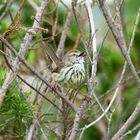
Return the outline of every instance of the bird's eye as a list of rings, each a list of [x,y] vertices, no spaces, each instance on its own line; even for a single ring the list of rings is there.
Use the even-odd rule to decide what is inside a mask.
[[[80,56],[84,56],[86,54],[84,50],[83,52],[78,55],[80,58]]]
[[[73,54],[73,56],[79,56],[77,54]]]

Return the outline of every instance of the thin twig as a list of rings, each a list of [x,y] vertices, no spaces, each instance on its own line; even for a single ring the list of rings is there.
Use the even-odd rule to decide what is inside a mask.
[[[90,127],[96,123],[101,119],[104,117],[104,116],[109,110],[115,100],[119,90],[119,86],[120,86],[123,80],[124,75],[125,71],[125,68],[124,68],[121,74],[120,79],[117,85],[118,85],[110,102],[110,103],[103,114],[102,115],[97,118],[99,119],[97,119],[88,125],[83,128],[82,131],[81,136],[83,134],[86,129]],[[129,47],[130,49],[132,46],[133,42],[136,30],[137,24],[138,24],[139,16],[139,11],[136,18],[136,20],[134,28],[131,39]],[[130,50],[131,49],[127,50],[130,51]]]
[[[92,78],[94,82],[95,80],[97,69],[97,51],[96,38],[96,34],[93,33],[97,30],[95,30],[95,25],[92,12],[91,6],[90,2],[86,0],[86,6],[88,11],[89,19],[91,30],[91,36],[92,36],[94,37],[90,39],[93,39],[91,40],[92,42],[92,46],[93,56],[92,69],[92,73],[90,74],[94,77]],[[92,92],[94,99],[95,97],[95,100],[98,104],[102,111],[104,112],[104,109],[97,97],[95,93],[94,92],[93,90],[93,94]],[[107,120],[108,118],[107,113],[106,115]]]
[[[137,74],[134,66],[130,57],[129,53],[127,52],[127,48],[123,33],[122,29],[121,29],[119,24],[116,25],[114,20],[108,7],[105,2],[106,1],[98,0],[100,5],[100,9],[101,8],[104,15],[104,17],[105,17],[109,27],[110,27],[112,33],[123,55],[127,62],[130,69],[132,73],[135,77],[135,78],[138,88],[140,88],[140,80]]]
[[[98,0],[103,13],[109,26],[120,49],[125,58],[132,73],[135,78],[135,79],[137,83],[138,88],[140,88],[140,80],[137,74],[134,66],[129,55],[129,54],[126,49],[127,48],[126,46],[126,42],[125,42],[122,29],[120,28],[119,27],[119,25],[115,25],[114,23],[115,23],[109,10],[109,9],[105,3],[106,2],[104,2],[100,0]],[[112,140],[122,139],[121,137],[125,132],[131,125],[138,116],[139,114],[139,112],[140,100],[134,111],[125,123],[113,137]],[[119,31],[118,28],[121,29]],[[116,92],[118,89],[117,87]]]
[[[6,78],[0,90],[0,105],[1,107],[4,98],[8,89],[8,88],[12,82],[16,77],[16,73],[18,72],[20,64],[18,56],[17,56],[15,60],[12,65],[13,67],[14,73],[13,71],[9,71],[6,76]],[[28,33],[27,33],[24,38],[23,40],[23,44],[22,42],[21,47],[18,54],[21,58],[25,58],[24,57],[29,48],[29,45],[32,39],[33,35]],[[41,4],[36,14],[36,18],[34,18],[38,20],[36,21],[35,19],[34,22],[34,23],[31,30],[35,32],[37,32],[37,29],[34,27],[38,27],[40,26],[38,22],[36,22],[39,21],[40,22],[42,18],[44,10],[47,4],[47,0],[42,0]]]
[[[96,44],[96,37],[94,37],[95,35],[96,30],[95,29],[93,16],[90,10],[91,15],[90,20],[91,32],[91,36],[93,36],[92,43],[93,51],[93,55],[96,55],[93,58],[93,60],[92,73],[88,83],[88,96],[91,97],[92,97],[93,91],[94,93],[95,85],[93,80],[95,79],[97,69],[97,65],[96,52],[97,51]],[[73,140],[76,139],[76,138],[79,128],[80,121],[85,108],[87,105],[88,101],[84,100],[82,104],[78,110],[77,111],[75,115],[74,124],[73,123],[72,131],[70,135],[69,140]],[[74,9],[76,5],[77,1],[73,0],[72,2],[73,8]],[[87,3],[89,2],[88,0]],[[97,99],[96,100],[97,102]]]
[[[140,99],[139,102],[136,107],[132,114],[131,115],[119,130],[112,138],[111,140],[119,140],[117,139],[122,140],[125,138],[123,136],[128,129],[131,125],[136,119],[139,115],[140,113]]]
[[[35,120],[35,123],[39,126],[40,130],[42,133],[45,140],[48,140],[47,136],[45,134],[44,130],[43,130],[41,125],[38,119],[32,110],[30,106],[27,101],[25,94],[21,86],[20,87],[21,83],[20,85],[17,79],[17,85],[26,103],[28,107],[28,108],[30,111],[32,115]],[[28,137],[27,135],[26,140],[32,140],[32,136],[31,133],[32,135],[31,130],[28,134]]]
[[[4,12],[1,14],[0,19],[0,24],[1,22],[9,10],[12,5],[14,1],[15,0],[10,0],[7,5]]]
[[[7,41],[8,40],[5,40],[0,34],[0,40],[14,53],[18,58],[20,62],[21,62],[32,72],[41,80],[53,91],[59,96],[63,99],[70,105],[74,112],[75,110],[75,113],[77,109],[76,108],[74,104],[66,97],[65,96],[60,90],[60,88],[58,88],[54,89],[51,85],[40,73],[41,72],[39,72],[33,67],[26,62],[26,60],[19,55],[17,53],[13,48]],[[11,72],[14,72],[14,68],[13,71]]]
[[[135,23],[134,28],[133,30],[131,39],[130,44],[128,50],[128,55],[130,53],[133,43],[136,31],[136,30],[138,23],[140,15],[140,7],[138,11],[138,12]],[[125,60],[125,62],[122,73],[121,76],[122,74],[122,78],[120,78],[120,82],[119,83],[123,82],[122,81],[127,68],[127,63]],[[120,87],[116,88],[116,91],[118,88]],[[116,95],[117,97],[117,94]],[[120,130],[120,132],[121,132],[121,131]],[[119,132],[118,131],[118,133],[119,133]],[[113,139],[113,138],[112,137],[112,139]]]
[[[135,127],[124,134],[123,137],[126,137],[131,134],[135,131],[138,130],[140,130],[140,123],[135,126]]]
[[[62,32],[62,33],[59,43],[56,54],[58,57],[58,58],[62,58],[64,54],[64,48],[67,35],[67,31],[69,26],[72,19],[72,11],[70,11],[72,10],[68,11],[68,14],[65,22],[64,25]]]
[[[28,0],[29,4],[32,6],[35,11],[37,11],[39,7],[38,6],[33,0]]]
[[[17,76],[23,83],[24,83],[28,86],[33,90],[36,92],[42,97],[49,102],[51,103],[49,104],[51,104],[56,108],[62,113],[62,110],[55,104],[42,93],[31,85],[27,82],[26,83],[26,79],[25,81],[18,73]],[[0,49],[0,51],[2,54],[7,56],[11,58],[12,59],[13,59],[10,55],[6,54],[2,51]],[[12,67],[8,67],[11,69],[12,71]],[[9,65],[10,65],[10,64],[9,63]]]

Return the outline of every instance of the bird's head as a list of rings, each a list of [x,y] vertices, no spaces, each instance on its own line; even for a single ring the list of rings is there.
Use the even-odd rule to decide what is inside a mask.
[[[85,51],[81,53],[79,50],[73,49],[75,50],[72,50],[65,54],[64,59],[63,60],[66,65],[72,64],[75,63],[84,63],[84,58],[86,54],[85,55]]]

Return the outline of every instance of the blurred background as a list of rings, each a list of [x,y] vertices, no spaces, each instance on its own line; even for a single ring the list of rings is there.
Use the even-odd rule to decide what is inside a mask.
[[[98,4],[93,4],[92,8],[95,24],[97,31],[96,35],[97,39],[98,53],[99,51],[98,59],[97,84],[96,93],[104,107],[108,105],[114,92],[113,88],[115,87],[120,76],[124,63],[124,59],[110,31],[106,34],[108,30],[107,24],[99,8]],[[29,107],[30,106],[35,113],[37,109],[37,104],[34,103],[37,96],[31,96],[32,92],[28,86],[21,83],[25,93],[23,97],[17,86],[16,81],[14,81],[10,87],[0,110],[0,134],[1,138],[5,139],[9,137],[9,139],[25,139],[26,134],[32,123],[33,117]],[[48,41],[50,46],[56,51],[60,40],[61,35],[68,11],[71,5],[71,0],[62,0],[60,1],[50,0],[45,10],[43,18],[41,23],[41,27],[48,29],[48,33],[38,33],[35,35],[30,43],[31,48],[26,55],[26,60],[38,70],[42,73],[51,67],[50,60],[44,51],[41,46],[40,39],[44,39]],[[127,69],[124,82],[121,87],[115,103],[110,111],[112,115],[111,123],[104,119],[103,119],[97,124],[86,130],[83,136],[83,140],[100,140],[104,138],[108,132],[112,136],[127,119],[133,111],[140,97],[140,94],[138,90],[134,79],[126,80],[127,78],[131,76],[131,72]],[[36,11],[28,0],[24,2],[18,16],[15,20],[17,23],[17,30],[11,32],[7,39],[18,52],[24,37],[27,31],[22,28],[28,28],[32,27]],[[130,41],[139,7],[140,7],[140,1],[136,0],[124,0],[121,11],[122,21],[123,21],[124,33],[127,44],[129,46]],[[2,16],[8,4],[12,0],[0,0],[0,34],[4,34],[9,27],[17,12],[21,1],[17,0],[12,1],[12,3],[9,9],[3,17]],[[65,52],[75,48],[80,50],[84,50],[83,44],[80,40],[78,26],[73,16],[72,20],[68,29],[65,44]],[[82,39],[85,43],[89,37],[89,27],[87,14],[82,1],[78,1],[77,12],[77,17],[81,28],[82,26]],[[136,68],[137,72],[139,72],[140,66],[140,22],[139,20],[131,53],[131,57]],[[5,79],[6,74],[9,70],[2,53],[2,44],[0,44],[0,87],[1,87]],[[20,73],[28,82],[37,87],[38,85],[37,78],[25,67],[21,65]],[[95,120],[100,113],[97,112],[88,111],[88,116],[84,116],[81,127]],[[52,121],[54,117],[50,115],[43,117],[41,124],[44,129],[46,129],[45,124],[48,124],[47,120]],[[40,113],[44,114],[50,105],[46,102],[43,102]],[[133,140],[140,129],[136,129],[133,133],[128,135],[127,140]],[[107,1],[113,15],[115,13],[113,0],[107,0]],[[56,134],[50,132],[49,139],[51,140],[56,139]],[[132,128],[140,123],[140,116],[132,126]],[[34,0],[35,4],[39,6],[41,1],[39,0]],[[39,132],[35,139],[43,139]],[[87,91],[82,88],[83,93]],[[25,99],[28,98],[28,105]],[[57,113],[56,109],[52,110],[56,113]],[[13,55],[10,59],[14,59]],[[9,51],[7,55],[10,55]]]

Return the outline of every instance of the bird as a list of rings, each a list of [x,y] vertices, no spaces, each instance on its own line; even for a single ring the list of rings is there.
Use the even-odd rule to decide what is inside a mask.
[[[84,58],[86,54],[85,51],[81,52],[79,50],[75,49],[68,51],[64,56],[62,60],[62,64],[59,69],[57,73],[53,73],[53,76],[56,82],[58,82],[61,86],[66,87],[75,88],[81,85],[84,81],[86,76],[85,67],[85,62]]]

